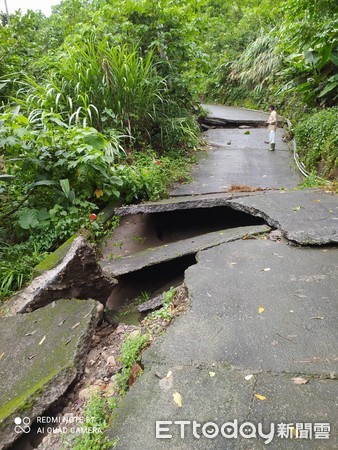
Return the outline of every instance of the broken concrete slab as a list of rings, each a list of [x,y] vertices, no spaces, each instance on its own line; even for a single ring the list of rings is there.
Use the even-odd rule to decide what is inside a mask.
[[[158,309],[162,307],[164,303],[164,295],[163,293],[155,297],[150,300],[143,303],[137,307],[137,310],[140,312],[145,312],[152,311]]]
[[[198,263],[186,270],[185,281],[191,302],[191,309],[171,326],[164,336],[158,339],[143,355],[144,364],[160,363],[181,364],[224,364],[257,372],[265,371],[315,374],[324,377],[329,377],[338,370],[338,361],[335,351],[338,341],[336,314],[336,294],[338,286],[338,248],[319,249],[294,247],[281,243],[259,239],[227,243],[198,253]]]
[[[28,314],[21,314],[14,317],[5,317],[0,319],[1,365],[0,374],[0,383],[2,387],[0,395],[0,449],[6,448],[23,433],[20,427],[15,428],[14,417],[28,417],[31,424],[62,396],[83,370],[83,360],[87,353],[96,323],[97,317],[97,302],[90,300],[86,301],[74,300],[61,300]]]
[[[118,439],[117,449],[133,450],[137,448],[159,449],[218,449],[257,450],[266,448],[267,437],[263,438],[258,431],[258,423],[263,424],[264,434],[272,432],[270,436],[272,448],[281,449],[295,448],[308,449],[334,448],[334,425],[337,421],[336,396],[338,385],[330,380],[311,379],[306,386],[298,386],[292,383],[292,375],[276,374],[259,374],[246,381],[244,377],[248,372],[235,371],[219,366],[172,366],[167,365],[146,367],[145,372],[122,400],[119,408],[115,411],[108,429],[108,435],[111,440]],[[295,442],[290,434],[289,439],[278,436],[278,424],[293,424],[295,428],[297,423],[327,423],[331,423],[331,440],[315,440],[314,435],[310,438]],[[224,437],[220,432],[222,425],[230,422],[236,425],[238,431],[244,422],[253,424],[256,428],[256,438],[246,439],[239,431],[237,438]],[[156,437],[156,421],[169,421],[162,425],[159,435],[172,435],[167,439]],[[176,405],[173,398],[175,392],[180,393],[182,400],[182,408]],[[266,401],[259,400],[255,394],[266,396]],[[193,433],[193,421],[201,426],[195,426],[195,437]],[[203,428],[209,422],[209,433],[203,433],[207,427]],[[227,436],[235,430],[229,426]],[[244,435],[249,435],[253,429],[249,429]],[[184,425],[181,421],[187,421]]]
[[[221,193],[219,194],[200,195],[183,197],[174,197],[154,202],[148,202],[116,208],[115,213],[116,215],[123,216],[138,214],[152,214],[179,210],[203,208],[213,208],[222,206],[226,206],[228,201],[238,194],[227,194]],[[241,196],[248,194],[240,194]]]
[[[63,298],[74,298],[87,299],[94,298],[104,303],[108,298],[113,287],[116,283],[116,280],[106,277],[102,272],[93,249],[82,237],[77,237],[73,242],[62,262],[52,269],[35,278],[30,285],[19,292],[8,301],[5,306],[5,311],[6,315],[12,315],[31,311]]]
[[[158,235],[157,230],[156,218],[152,215],[140,215],[129,215],[120,218],[118,227],[113,230],[106,238],[99,243],[99,251],[101,258],[105,260],[119,257],[134,253],[145,249],[149,247],[154,247],[163,244]]]
[[[227,206],[254,216],[262,218],[271,226],[281,229],[285,237],[302,245],[320,245],[338,242],[338,195],[314,189],[303,189],[288,191],[268,191],[264,192],[202,195],[172,198],[157,202],[151,202],[119,208],[115,213],[122,215],[145,213],[157,213],[187,209],[206,208],[213,208],[221,206]]]
[[[202,104],[202,106],[207,112],[207,116],[202,118],[201,119],[202,123],[208,124],[214,126],[228,126],[226,125],[235,126],[248,124],[259,126],[266,126],[269,114],[262,111],[259,111],[242,108],[227,106],[216,105]],[[279,117],[279,122],[281,122],[283,118]]]
[[[164,304],[166,297],[164,292],[160,294],[143,303],[136,307],[139,312],[143,312],[152,311],[161,308]],[[178,291],[184,292],[184,295],[186,295],[186,291],[184,286],[181,285],[173,289],[172,289],[175,294],[176,295]]]
[[[301,190],[258,193],[254,196],[240,198],[230,201],[233,208],[261,217],[270,225],[280,228],[286,238],[302,245],[320,245],[334,243],[338,243],[338,196],[331,193],[326,193],[321,190],[305,189]]]
[[[108,277],[117,277],[122,275],[140,270],[144,268],[163,263],[167,261],[173,260],[189,254],[194,254],[201,250],[226,242],[230,242],[248,236],[252,236],[267,232],[271,229],[265,225],[256,225],[258,226],[239,227],[210,233],[183,240],[178,241],[165,245],[147,249],[115,260],[100,262],[103,272]]]
[[[53,252],[51,253],[38,264],[34,267],[33,274],[33,278],[41,275],[45,272],[54,268],[59,264],[60,264],[70,249],[73,242],[78,236],[75,234],[72,236],[61,245]]]

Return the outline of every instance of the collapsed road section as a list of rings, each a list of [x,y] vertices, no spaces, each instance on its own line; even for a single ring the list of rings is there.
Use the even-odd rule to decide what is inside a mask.
[[[226,441],[219,435],[213,440],[205,439],[183,442],[178,432],[169,440],[158,440],[154,434],[157,419],[195,420],[202,424],[208,421],[250,421],[257,424],[305,422],[336,424],[337,371],[335,297],[338,287],[337,247],[338,203],[336,196],[319,190],[274,190],[283,187],[296,187],[298,178],[282,167],[289,157],[284,148],[274,161],[269,153],[267,166],[261,148],[248,147],[252,140],[263,136],[263,129],[224,130],[229,134],[229,143],[222,142],[222,160],[237,151],[243,183],[253,182],[247,192],[233,192],[231,180],[224,183],[225,174],[233,170],[232,164],[218,165],[217,155],[202,177],[207,181],[180,187],[176,197],[159,202],[133,205],[115,210],[121,217],[120,226],[102,246],[100,259],[81,237],[74,240],[69,251],[57,267],[35,278],[32,284],[8,302],[5,323],[8,343],[4,353],[11,371],[9,330],[20,328],[16,338],[16,355],[21,366],[30,370],[28,378],[25,371],[15,369],[16,376],[8,383],[0,431],[4,433],[6,448],[21,435],[13,433],[13,421],[20,413],[31,420],[70,391],[83,371],[83,361],[93,334],[99,311],[105,307],[105,318],[109,323],[103,331],[113,333],[117,324],[108,321],[109,311],[115,312],[144,292],[150,293],[147,307],[152,308],[164,290],[184,284],[188,291],[189,307],[176,321],[143,355],[144,375],[131,388],[116,411],[108,431],[109,439],[119,438],[118,448],[170,449],[175,448],[246,448],[247,440]],[[57,363],[59,349],[70,358],[57,365],[52,379],[36,372],[36,365]],[[239,153],[251,152],[251,166],[243,171],[241,165],[244,160]],[[262,442],[250,440],[250,450],[262,448]],[[306,441],[306,448],[322,448],[317,441]],[[219,139],[217,130],[209,130],[210,136]],[[212,175],[213,167],[221,168],[217,176]],[[284,442],[277,442],[274,448],[284,448]],[[172,399],[180,396],[180,406]],[[303,380],[301,384],[294,383],[294,378]],[[62,384],[59,377],[67,373]],[[43,322],[36,331],[40,317]]]

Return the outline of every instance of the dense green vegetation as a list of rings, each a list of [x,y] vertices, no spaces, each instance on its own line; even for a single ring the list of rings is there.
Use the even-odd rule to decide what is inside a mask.
[[[76,231],[86,229],[97,235],[104,233],[100,221],[92,220],[101,209],[114,199],[129,202],[136,200],[162,198],[173,182],[187,180],[187,165],[198,143],[196,112],[199,98],[242,106],[266,108],[269,103],[275,103],[278,110],[293,119],[300,152],[308,170],[331,179],[337,178],[337,153],[338,45],[338,5],[336,0],[240,0],[118,0],[62,0],[49,17],[30,10],[26,15],[18,12],[10,17],[0,16],[0,240],[1,246],[0,297],[6,297],[28,280],[35,263]]]

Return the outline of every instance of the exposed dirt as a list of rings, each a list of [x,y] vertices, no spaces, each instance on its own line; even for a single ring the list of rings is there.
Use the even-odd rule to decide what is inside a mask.
[[[58,417],[61,422],[63,418],[82,418],[85,404],[91,392],[96,391],[103,397],[109,398],[118,397],[118,390],[115,380],[115,374],[121,370],[121,365],[119,359],[121,345],[127,336],[131,334],[137,335],[147,332],[150,336],[149,345],[180,315],[185,312],[188,306],[188,299],[186,289],[184,285],[177,289],[170,305],[170,313],[167,319],[158,315],[154,317],[148,316],[137,325],[126,325],[122,323],[115,327],[104,321],[99,324],[93,337],[91,348],[86,361],[84,374],[68,394],[61,408],[58,413],[54,412],[54,417]],[[13,450],[29,450],[35,448],[42,450],[60,450],[71,448],[71,442],[76,438],[76,434],[64,432],[55,434],[51,433],[46,434],[41,441],[41,434],[39,438],[33,433],[13,446]],[[54,424],[54,428],[63,427],[69,430],[75,423],[63,424]]]
[[[255,187],[249,186],[233,183],[228,191],[229,192],[255,192],[264,191],[265,189],[259,187]]]

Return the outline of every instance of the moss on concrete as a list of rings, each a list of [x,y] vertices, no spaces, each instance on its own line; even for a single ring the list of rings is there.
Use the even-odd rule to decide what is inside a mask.
[[[50,374],[25,390],[22,394],[17,396],[1,406],[0,409],[0,422],[12,414],[16,414],[20,416],[20,413],[28,410],[33,407],[37,399],[49,381],[53,379],[57,373],[56,371],[50,373]]]
[[[66,255],[71,246],[73,242],[78,236],[78,234],[75,234],[60,246],[53,252],[51,253],[36,266],[33,271],[33,278],[39,276],[45,272],[54,268],[61,262]],[[114,200],[105,207],[101,212],[99,217],[101,222],[104,223],[110,219],[114,216],[115,208],[121,205],[121,200]]]
[[[78,235],[75,234],[53,252],[51,253],[34,268],[33,275],[34,278],[41,275],[45,272],[54,268],[59,264],[66,255],[71,246],[71,245]]]
[[[84,301],[74,300],[61,300],[28,314],[19,315],[0,319],[0,337],[3,353],[0,380],[2,387],[0,394],[0,438],[9,435],[8,427],[12,427],[14,417],[24,415],[33,418],[36,413],[41,413],[45,410],[61,396],[75,379],[81,365],[81,360],[85,353],[90,342],[91,333],[95,325],[96,311],[96,302],[91,300]]]

